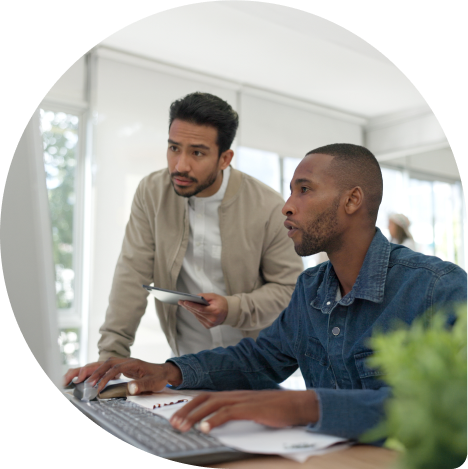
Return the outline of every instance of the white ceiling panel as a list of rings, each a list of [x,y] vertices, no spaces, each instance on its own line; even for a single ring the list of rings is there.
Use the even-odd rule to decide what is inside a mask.
[[[401,72],[373,47],[350,32],[319,17],[286,7],[256,2],[211,2],[181,7],[149,17],[127,27],[106,39],[103,45],[160,61],[294,97],[368,118],[423,106],[425,102],[419,93]]]

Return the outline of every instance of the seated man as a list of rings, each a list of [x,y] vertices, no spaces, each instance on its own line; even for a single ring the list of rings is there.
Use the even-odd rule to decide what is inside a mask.
[[[272,325],[260,333],[257,342],[247,337],[237,345],[169,359],[165,364],[152,364],[132,359],[111,359],[103,364],[92,364],[66,374],[66,382],[77,375],[80,382],[86,378],[94,386],[102,377],[98,390],[120,373],[135,379],[127,385],[131,394],[160,390],[168,383],[180,389],[184,388],[239,391],[201,394],[173,415],[171,422],[176,429],[187,431],[197,422],[209,416],[201,425],[202,431],[207,431],[229,420],[245,419],[272,426],[307,425],[310,431],[356,438],[379,421],[383,414],[383,404],[390,391],[379,371],[367,368],[366,359],[373,353],[367,343],[374,330],[389,331],[398,320],[410,324],[416,317],[439,308],[450,309],[456,302],[466,302],[467,292],[466,273],[454,264],[414,252],[406,247],[389,243],[375,225],[382,196],[382,176],[377,160],[366,148],[350,144],[333,144],[309,152],[296,169],[291,185],[291,195],[284,206],[285,226],[299,256],[307,256],[325,250],[330,260],[301,274],[289,305]],[[307,391],[272,390],[299,367],[305,379]]]

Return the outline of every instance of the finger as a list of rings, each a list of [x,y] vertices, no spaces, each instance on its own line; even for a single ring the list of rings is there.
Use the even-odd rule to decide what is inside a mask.
[[[202,312],[198,309],[197,308],[195,303],[187,302],[183,302],[183,304],[182,306],[187,310],[195,314],[195,313],[199,313]]]
[[[192,426],[206,417],[218,411],[226,406],[230,406],[236,404],[238,398],[231,394],[228,394],[221,396],[217,394],[212,396],[211,396],[202,403],[196,407],[190,412],[188,414],[182,422],[178,422],[177,428],[181,431],[188,431]]]
[[[80,371],[80,368],[72,368],[67,371],[63,378],[63,384],[64,386],[68,386],[73,380],[77,381],[77,378]]]
[[[261,415],[256,415],[262,413],[261,406],[253,406],[252,404],[242,403],[237,403],[239,404],[228,405],[219,409],[211,416],[200,424],[200,430],[204,433],[209,433],[214,428],[233,420],[251,420],[256,421],[261,420]]]
[[[183,301],[184,305],[183,306],[187,309],[196,311],[202,314],[206,314],[210,313],[212,309],[211,305],[209,306],[205,306],[198,303],[196,303],[188,301]]]
[[[86,365],[80,368],[78,374],[74,380],[75,383],[79,383],[83,381],[93,374],[94,371],[102,365],[102,362],[95,362]]]
[[[170,422],[177,429],[183,421],[187,418],[188,414],[201,405],[208,399],[209,399],[212,393],[202,393],[197,396],[186,404],[180,409],[171,417]]]
[[[168,382],[157,376],[148,376],[143,378],[129,382],[127,387],[129,394],[133,395],[137,395],[146,392],[157,392],[163,390]]]
[[[101,377],[95,381],[89,383],[94,386],[99,380],[98,389],[98,394],[103,390],[110,380],[114,379],[122,373],[124,374],[129,369],[136,366],[135,360],[129,359],[121,362],[112,362],[107,365],[107,369],[104,373],[105,368],[101,372],[98,369],[96,373],[101,373]]]
[[[208,329],[214,326],[214,325],[209,319],[202,315],[192,313],[199,322],[207,329]]]
[[[93,386],[100,380],[105,373],[122,359],[118,359],[114,357],[108,359],[104,362],[99,362],[97,367],[94,367],[93,372],[88,376],[87,382]]]

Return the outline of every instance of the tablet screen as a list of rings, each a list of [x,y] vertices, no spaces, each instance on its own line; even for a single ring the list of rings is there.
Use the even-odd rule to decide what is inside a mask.
[[[145,285],[142,286],[147,290],[156,298],[160,301],[166,303],[177,305],[179,301],[189,301],[200,304],[205,305],[210,305],[203,297],[186,293],[167,290]]]

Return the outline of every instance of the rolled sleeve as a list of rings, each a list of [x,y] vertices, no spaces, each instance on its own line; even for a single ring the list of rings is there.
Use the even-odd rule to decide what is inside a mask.
[[[180,369],[182,376],[182,383],[175,389],[215,389],[207,372],[202,367],[199,361],[195,359],[192,355],[185,355],[183,356],[166,360],[166,362],[170,362],[176,365]]]
[[[387,398],[390,397],[391,391],[390,387],[384,387],[377,390],[367,390],[357,389],[353,390],[339,389],[328,389],[324,388],[314,389],[319,403],[319,420],[314,424],[308,425],[308,430],[312,432],[328,434],[350,439],[356,440],[365,432],[376,426],[384,416],[384,404]]]

